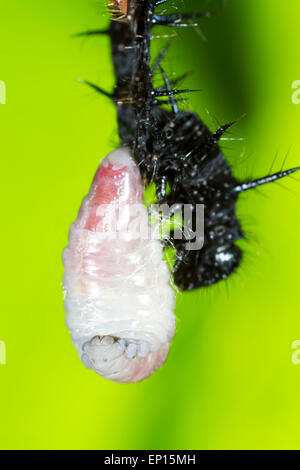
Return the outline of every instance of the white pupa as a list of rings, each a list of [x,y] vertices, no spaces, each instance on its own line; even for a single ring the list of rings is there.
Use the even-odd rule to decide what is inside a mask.
[[[143,203],[143,186],[139,170],[127,148],[120,148],[108,155],[102,162],[97,171],[88,194],[84,199],[77,218],[70,228],[68,247],[64,250],[63,257],[65,272],[63,281],[65,294],[66,324],[71,333],[72,341],[85,365],[104,377],[113,381],[127,383],[143,380],[163,364],[168,354],[170,343],[175,331],[175,317],[173,312],[175,305],[175,295],[170,283],[170,272],[163,258],[163,251],[160,241],[144,235],[149,234],[147,211]]]

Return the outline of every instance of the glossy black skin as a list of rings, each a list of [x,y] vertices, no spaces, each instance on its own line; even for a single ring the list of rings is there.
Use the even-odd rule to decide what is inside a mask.
[[[237,219],[235,206],[238,195],[232,190],[238,183],[217,144],[219,138],[226,129],[220,129],[219,133],[213,135],[195,113],[175,110],[166,111],[160,107],[153,86],[150,64],[150,46],[155,4],[152,0],[129,1],[128,22],[112,21],[109,32],[112,43],[112,53],[117,82],[114,93],[114,100],[117,106],[120,138],[122,144],[130,147],[140,167],[146,183],[156,182],[157,196],[160,203],[177,204],[205,204],[205,221],[204,244],[202,250],[186,251],[186,240],[170,239],[177,252],[173,278],[181,290],[190,290],[203,286],[208,286],[226,278],[235,271],[241,262],[242,252],[234,243],[243,237],[239,222]],[[167,195],[166,188],[167,181],[171,188]]]
[[[168,181],[173,183],[170,194],[165,197],[170,206],[176,203],[189,204],[205,204],[204,247],[200,250],[186,251],[186,240],[171,240],[177,249],[177,254],[174,272],[174,279],[179,288],[183,290],[189,290],[202,286],[208,286],[228,277],[240,264],[242,255],[240,250],[234,243],[243,236],[237,219],[235,205],[238,195],[231,191],[237,183],[213,136],[196,115],[188,112],[179,113],[170,122],[166,123],[163,129],[162,150],[158,175],[162,174],[167,176]],[[161,188],[158,177],[158,193]],[[184,159],[182,155],[190,155]],[[173,129],[173,134],[169,131]]]

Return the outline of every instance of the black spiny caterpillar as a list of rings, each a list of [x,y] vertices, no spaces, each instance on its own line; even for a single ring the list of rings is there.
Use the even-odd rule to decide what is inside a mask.
[[[68,246],[64,251],[64,279],[66,319],[73,343],[85,365],[104,377],[119,383],[136,382],[145,379],[164,363],[176,329],[175,308],[175,293],[170,284],[170,272],[164,259],[161,239],[149,237],[148,230],[152,223],[143,200],[146,185],[154,183],[158,203],[172,207],[193,206],[188,222],[197,222],[197,210],[200,203],[205,207],[204,247],[200,250],[187,249],[185,240],[177,240],[175,231],[167,241],[175,247],[174,281],[183,291],[210,285],[228,277],[240,265],[242,254],[236,242],[244,236],[236,215],[236,203],[239,193],[290,174],[299,168],[292,169],[252,181],[241,182],[234,177],[230,167],[219,149],[218,141],[232,123],[221,127],[213,135],[195,113],[181,110],[177,96],[192,90],[177,89],[178,79],[170,80],[161,66],[166,47],[152,65],[150,51],[152,28],[158,25],[189,26],[191,19],[208,14],[157,14],[155,8],[168,0],[114,0],[110,7],[115,15],[108,31],[93,31],[85,34],[108,34],[111,39],[116,78],[115,91],[111,94],[88,82],[93,88],[111,98],[117,106],[120,139],[123,146],[109,154],[101,163],[95,175],[88,195],[84,198],[77,218],[70,228]],[[163,85],[154,89],[153,78],[156,72],[160,72]],[[203,232],[195,236],[202,247]],[[181,220],[181,228],[186,228],[187,220]],[[138,209],[137,215],[132,209]]]
[[[121,143],[129,147],[140,168],[146,184],[155,183],[159,203],[205,205],[205,239],[203,249],[195,251],[186,251],[184,240],[170,240],[176,249],[176,257],[174,269],[174,280],[181,290],[190,290],[202,286],[208,286],[226,278],[237,269],[241,262],[242,252],[235,242],[243,237],[243,232],[236,215],[236,203],[239,193],[276,180],[298,170],[298,167],[271,175],[252,181],[239,181],[233,176],[231,168],[221,152],[217,142],[233,123],[222,126],[213,135],[194,112],[180,111],[180,102],[176,96],[193,90],[175,88],[179,80],[169,80],[161,64],[167,48],[163,50],[156,62],[152,65],[150,50],[153,28],[158,25],[177,27],[193,26],[192,21],[202,16],[211,16],[211,13],[172,14],[164,15],[157,13],[157,8],[163,4],[168,4],[168,0],[115,0],[109,5],[114,14],[108,31],[91,31],[83,34],[108,34],[111,38],[113,62],[115,67],[116,85],[113,94],[109,94],[97,86],[88,82],[93,88],[111,98],[117,106],[119,131]],[[156,90],[153,85],[153,76],[160,69],[164,85]],[[161,106],[167,103],[171,106],[168,111]]]

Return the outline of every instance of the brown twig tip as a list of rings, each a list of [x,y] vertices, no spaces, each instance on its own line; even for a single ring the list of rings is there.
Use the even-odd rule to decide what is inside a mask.
[[[110,0],[109,4],[109,8],[116,8],[125,15],[127,15],[127,6],[128,0]]]

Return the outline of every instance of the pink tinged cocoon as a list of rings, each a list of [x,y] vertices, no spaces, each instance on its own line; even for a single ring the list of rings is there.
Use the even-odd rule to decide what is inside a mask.
[[[63,257],[65,272],[63,281],[65,296],[66,324],[71,333],[72,341],[85,365],[107,379],[124,383],[135,382],[145,379],[163,364],[168,354],[170,343],[175,333],[175,317],[173,312],[175,305],[175,293],[169,284],[170,272],[163,258],[163,250],[160,241],[144,235],[149,232],[147,211],[143,203],[143,186],[139,170],[127,148],[120,148],[108,155],[102,162],[97,171],[88,194],[84,199],[77,218],[70,228],[68,247],[64,250]],[[113,225],[114,233],[110,232]]]

